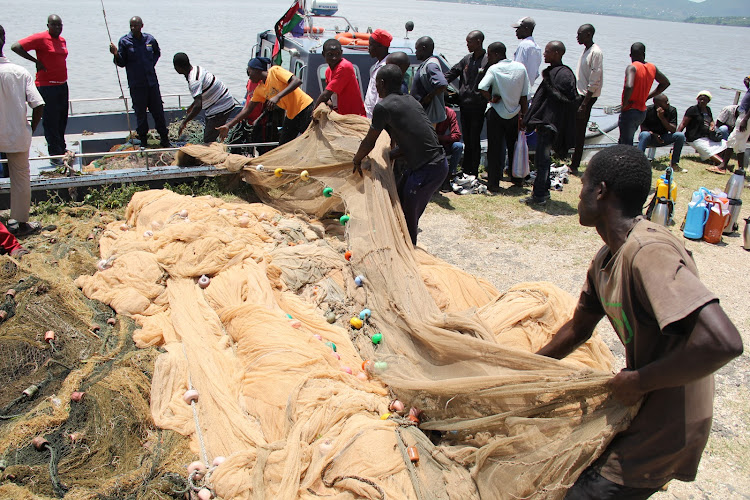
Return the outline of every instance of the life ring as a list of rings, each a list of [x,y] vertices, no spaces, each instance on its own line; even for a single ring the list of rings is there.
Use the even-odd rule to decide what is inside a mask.
[[[369,38],[368,40],[362,39],[355,39],[354,42],[355,45],[360,46],[369,46]]]
[[[313,27],[305,26],[303,30],[305,32],[303,33],[321,34],[325,31],[323,27]]]
[[[342,37],[337,36],[336,38],[342,46],[352,45],[356,44],[353,38],[341,36]]]
[[[372,34],[368,33],[355,32],[353,36],[357,39],[364,40],[369,40]]]

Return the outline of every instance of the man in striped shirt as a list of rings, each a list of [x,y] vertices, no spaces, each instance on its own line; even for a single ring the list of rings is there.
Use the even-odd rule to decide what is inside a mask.
[[[211,73],[199,66],[192,66],[187,55],[181,52],[174,54],[173,63],[176,72],[185,76],[189,86],[190,93],[194,100],[188,109],[187,113],[180,126],[178,135],[182,135],[187,123],[197,116],[200,111],[204,110],[206,118],[203,142],[208,143],[214,142],[219,134],[218,128],[225,124],[229,119],[235,105],[234,100],[227,87]]]

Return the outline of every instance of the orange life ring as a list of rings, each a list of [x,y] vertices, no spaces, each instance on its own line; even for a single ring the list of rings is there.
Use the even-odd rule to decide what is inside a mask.
[[[355,32],[353,36],[357,39],[363,40],[367,40],[366,41],[370,39],[371,35],[372,34],[368,33]]]
[[[305,26],[303,30],[305,34],[306,33],[321,34],[325,31],[323,27],[314,27],[310,28],[309,26]]]
[[[369,38],[368,40],[362,39],[355,39],[354,42],[355,45],[360,46],[369,46]]]
[[[355,44],[355,40],[353,38],[345,37],[341,36],[343,37],[338,37],[336,38],[342,46],[353,45]]]

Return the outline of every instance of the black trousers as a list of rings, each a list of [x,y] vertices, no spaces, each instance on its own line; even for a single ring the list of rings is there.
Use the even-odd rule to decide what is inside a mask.
[[[284,144],[294,139],[308,128],[312,118],[313,104],[312,102],[310,105],[301,111],[292,119],[285,116],[282,127],[281,134],[279,140],[280,145]]]
[[[638,488],[625,486],[609,481],[598,473],[590,466],[581,474],[576,482],[568,491],[564,500],[646,500],[661,488]]]
[[[510,172],[511,180],[517,183],[523,180],[512,178],[512,164],[515,147],[518,137],[518,124],[519,120],[517,115],[509,119],[505,119],[499,116],[495,109],[491,107],[487,112],[487,139],[488,137],[487,168],[488,177],[487,184],[488,188],[499,188],[499,182],[502,180],[506,157]]]
[[[162,141],[168,140],[168,131],[165,119],[162,97],[161,98],[159,84],[146,87],[131,87],[130,92],[133,108],[135,112],[137,121],[136,131],[139,138],[145,138],[149,129],[147,110],[151,113],[156,129],[159,134]]]
[[[228,110],[211,116],[206,118],[204,131],[203,142],[207,144],[215,142],[219,135],[218,127],[225,125],[230,118],[234,110],[234,106]]]
[[[575,128],[575,149],[571,163],[571,168],[574,172],[578,169],[582,157],[583,149],[587,127],[589,121],[592,108],[597,99],[596,97],[592,97],[588,104],[585,108],[585,112],[583,116],[580,116],[576,111]]]
[[[462,165],[462,170],[464,174],[477,176],[481,152],[480,142],[482,129],[484,125],[484,110],[467,110],[461,107],[461,129],[464,145],[464,157]]]
[[[68,117],[68,110],[69,92],[67,83],[59,85],[41,86],[37,88],[45,102],[45,106],[43,111],[42,124],[44,129],[44,133],[48,146],[48,151],[50,155],[61,155],[66,153],[65,133]]]

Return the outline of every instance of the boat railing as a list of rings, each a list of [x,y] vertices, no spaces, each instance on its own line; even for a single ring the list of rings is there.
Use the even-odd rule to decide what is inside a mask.
[[[92,112],[86,111],[76,111],[73,105],[81,105],[85,103],[124,101],[125,106],[130,112],[130,97],[120,95],[122,96],[110,97],[87,98],[69,99],[68,105],[69,107],[69,115],[73,116],[79,114],[92,114]],[[177,108],[179,109],[183,108],[182,99],[187,98],[186,102],[191,103],[193,98],[189,94],[171,93],[166,94],[161,94],[162,98],[177,98]],[[114,109],[108,110],[101,110],[93,112],[93,114],[106,113],[110,113],[118,110]]]

